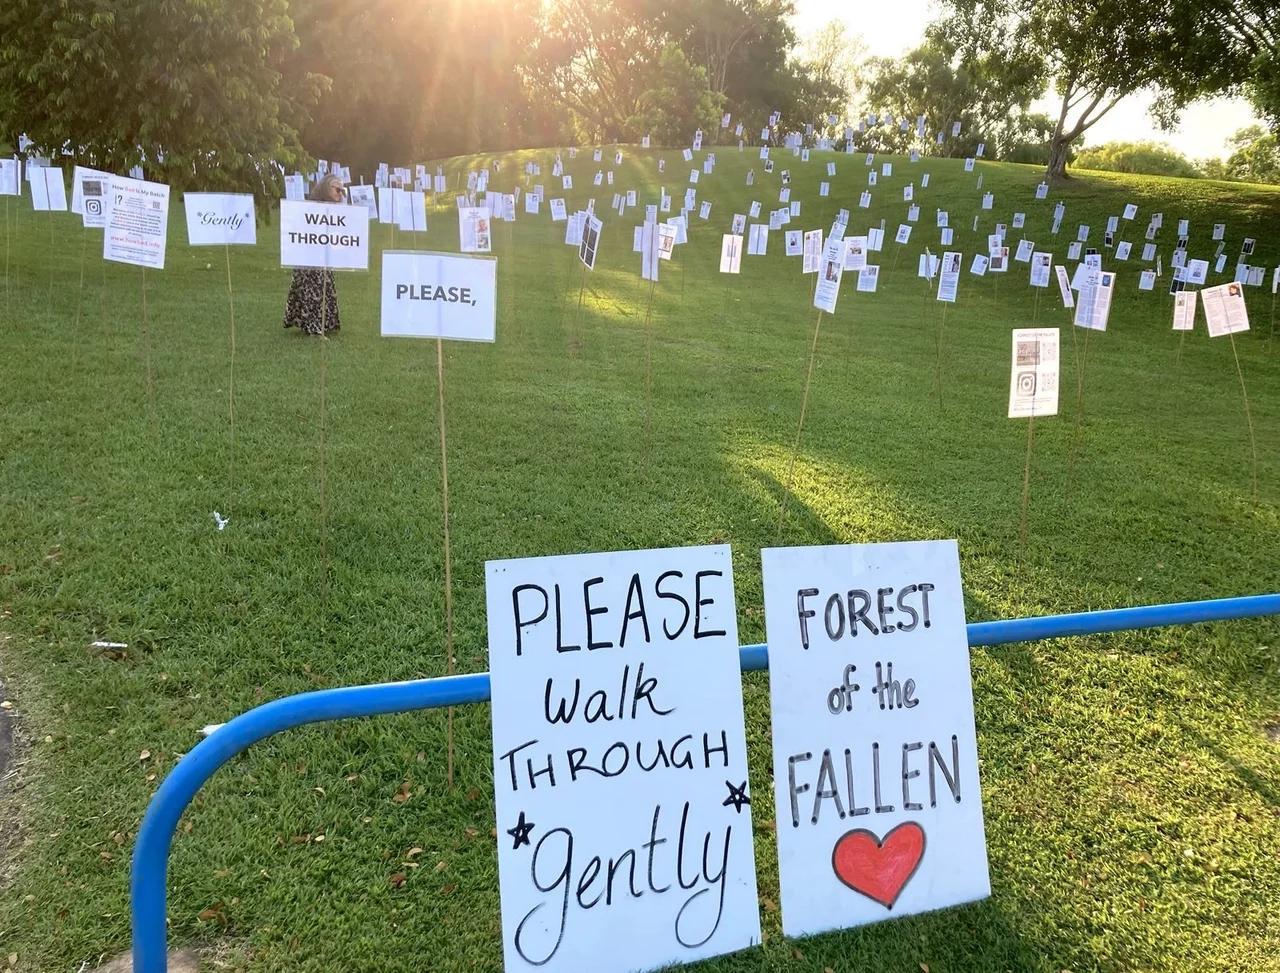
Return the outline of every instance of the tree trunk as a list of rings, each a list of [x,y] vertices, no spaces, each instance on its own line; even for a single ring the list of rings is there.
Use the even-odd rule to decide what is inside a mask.
[[[1049,143],[1049,158],[1044,179],[1050,183],[1058,183],[1069,179],[1066,170],[1069,141],[1060,134],[1054,136]]]

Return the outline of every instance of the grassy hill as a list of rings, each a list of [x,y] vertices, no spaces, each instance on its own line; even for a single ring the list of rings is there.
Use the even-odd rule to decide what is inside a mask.
[[[732,147],[696,188],[714,207],[663,271],[651,307],[630,237],[644,211],[609,215],[612,192],[638,188],[642,206],[665,184],[678,209],[691,166],[679,154],[627,150],[613,187],[592,188],[590,151],[568,162],[571,209],[594,195],[605,224],[598,268],[585,277],[546,213],[495,227],[500,307],[496,345],[445,347],[458,669],[486,668],[483,563],[492,558],[720,542],[733,544],[742,640],[764,640],[758,552],[763,546],[958,537],[970,621],[1280,590],[1280,345],[1273,343],[1270,285],[1247,289],[1252,330],[1236,339],[1258,445],[1258,500],[1252,500],[1249,444],[1231,342],[1171,333],[1167,275],[1152,294],[1137,291],[1139,260],[1105,264],[1120,274],[1107,333],[1088,336],[1081,418],[1074,389],[1086,333],[1064,334],[1061,414],[1036,421],[1027,548],[1018,538],[1027,425],[1006,419],[1010,328],[1071,325],[1054,287],[1036,298],[1019,263],[1002,279],[967,272],[994,223],[1027,212],[1026,236],[1061,262],[1080,222],[1099,240],[1106,217],[1135,202],[1140,213],[1122,234],[1139,252],[1148,215],[1160,210],[1166,275],[1177,219],[1191,219],[1191,256],[1211,256],[1211,223],[1226,221],[1228,254],[1257,237],[1256,263],[1280,263],[1280,189],[1092,173],[1036,202],[1034,167],[897,158],[863,211],[864,157],[814,153],[808,164],[774,151],[803,209],[792,228],[829,228],[839,206],[851,209],[850,233],[887,221],[878,293],[857,293],[848,274],[834,315],[823,319],[801,451],[788,477],[814,323],[811,283],[772,233],[767,257],[745,257],[741,277],[718,274],[720,236],[753,199],[775,208],[780,175]],[[341,335],[321,344],[279,326],[289,274],[280,268],[276,224],[261,225],[256,249],[190,248],[175,198],[165,271],[143,276],[138,269],[100,261],[100,239],[69,216],[7,206],[0,448],[0,665],[20,739],[16,768],[0,793],[4,846],[0,954],[17,953],[17,971],[72,970],[129,946],[128,860],[146,800],[204,725],[304,689],[443,674],[443,606],[435,347],[378,338],[378,269],[340,276]],[[700,966],[706,970],[1280,970],[1280,742],[1280,625],[1274,619],[973,650],[972,664],[993,896],[982,904],[799,942],[780,938],[771,805],[755,811],[765,947]],[[226,767],[190,809],[171,855],[171,942],[209,947],[210,969],[292,971],[486,970],[501,964],[487,707],[458,710],[457,786],[446,788],[444,716],[428,714],[333,724],[272,739]],[[924,246],[940,253],[933,210],[947,208],[964,261],[958,304],[944,311],[915,272]],[[769,789],[768,677],[744,677],[753,789]],[[376,247],[458,248],[452,199],[439,201],[426,235],[377,230]],[[541,162],[548,197],[558,196],[548,150],[503,155],[492,188],[523,184],[523,163]],[[236,446],[230,450],[228,268],[236,309]],[[891,242],[912,181],[922,213],[907,247]],[[828,160],[838,164],[830,198],[817,196]],[[451,180],[489,157],[447,160]],[[1048,233],[1056,200],[1068,206],[1060,235]],[[129,643],[122,655],[88,648],[95,639]],[[790,516],[778,536],[778,504],[787,493]],[[978,176],[996,204],[981,211]]]

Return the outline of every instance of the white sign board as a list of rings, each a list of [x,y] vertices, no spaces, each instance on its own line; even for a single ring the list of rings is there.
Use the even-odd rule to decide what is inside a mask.
[[[164,269],[167,238],[168,212],[170,191],[167,185],[112,175],[108,181],[103,252],[103,259],[154,269]]]
[[[354,206],[313,201],[283,200],[280,210],[281,265],[287,267],[309,267],[368,270],[369,235],[368,231],[369,211],[365,205]]]
[[[1059,330],[1055,328],[1031,328],[1013,330],[1012,358],[1008,418],[1056,415],[1058,410],[1059,382]]]
[[[216,245],[256,245],[256,230],[254,196],[246,194],[184,193],[184,202],[189,245],[193,246]]]
[[[776,818],[783,933],[789,936],[809,935],[978,900],[990,894],[978,770],[969,659],[957,547],[953,540],[777,549],[762,551],[765,609],[770,668]]]
[[[1216,337],[1249,330],[1249,325],[1246,305],[1241,283],[1233,282],[1201,290],[1200,296],[1210,337]]]
[[[382,260],[381,335],[491,342],[495,340],[496,320],[496,259],[421,251],[384,251]]]
[[[645,971],[743,949],[760,941],[731,555],[727,545],[499,561],[485,565],[500,891],[505,971]]]
[[[1193,331],[1197,302],[1197,292],[1182,290],[1175,294],[1172,329],[1176,331]]]

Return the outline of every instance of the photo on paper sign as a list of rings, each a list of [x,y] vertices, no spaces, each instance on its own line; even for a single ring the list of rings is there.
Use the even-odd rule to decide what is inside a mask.
[[[602,228],[602,224],[600,220],[594,217],[589,217],[583,230],[582,241],[579,251],[580,260],[587,268],[593,270],[596,259],[600,232]]]

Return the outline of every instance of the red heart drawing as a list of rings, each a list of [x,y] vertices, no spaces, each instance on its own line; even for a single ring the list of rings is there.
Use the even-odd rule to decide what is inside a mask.
[[[891,909],[905,886],[918,868],[925,850],[926,838],[923,828],[915,822],[905,822],[892,829],[881,839],[867,829],[854,829],[843,834],[835,843],[832,854],[832,865],[836,876],[843,884]]]

